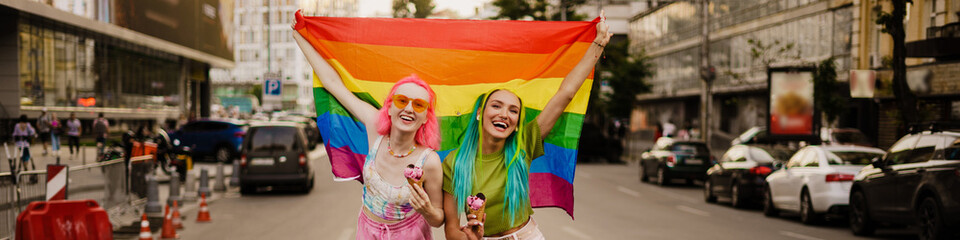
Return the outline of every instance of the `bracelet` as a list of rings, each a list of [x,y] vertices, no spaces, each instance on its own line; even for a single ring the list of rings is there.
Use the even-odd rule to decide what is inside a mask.
[[[592,43],[602,48],[605,48],[605,45],[601,45],[601,44],[595,41]]]

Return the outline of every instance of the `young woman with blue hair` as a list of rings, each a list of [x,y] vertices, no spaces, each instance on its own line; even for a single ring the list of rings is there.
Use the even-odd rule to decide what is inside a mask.
[[[521,100],[515,93],[505,89],[497,89],[480,96],[474,107],[474,112],[458,148],[450,153],[443,162],[443,208],[445,219],[445,232],[447,239],[543,239],[543,236],[530,216],[533,212],[530,202],[528,180],[529,168],[532,160],[544,154],[543,141],[589,75],[611,36],[601,14],[601,22],[597,24],[597,36],[580,61],[563,80],[557,94],[552,97],[534,121],[522,123],[526,114]],[[460,226],[460,213],[465,213],[467,197],[482,192],[486,198],[486,210],[482,217],[466,213],[467,226]]]

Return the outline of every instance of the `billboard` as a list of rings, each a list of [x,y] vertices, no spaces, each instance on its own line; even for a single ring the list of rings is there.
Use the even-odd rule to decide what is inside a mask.
[[[818,132],[816,128],[817,118],[814,102],[814,95],[813,68],[769,68],[768,73],[769,99],[768,108],[768,129],[770,137],[800,140],[817,137]]]
[[[231,38],[233,31],[233,0],[152,1],[125,0],[115,0],[113,24],[139,32],[232,61],[233,61],[233,42]]]

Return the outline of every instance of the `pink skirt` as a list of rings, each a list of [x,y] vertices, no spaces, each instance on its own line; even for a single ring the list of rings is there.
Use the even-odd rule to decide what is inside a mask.
[[[369,219],[361,210],[359,216],[356,235],[358,240],[388,240],[397,239],[401,240],[412,239],[423,239],[432,240],[432,233],[431,228],[421,214],[415,213],[401,221],[396,223],[386,224]]]

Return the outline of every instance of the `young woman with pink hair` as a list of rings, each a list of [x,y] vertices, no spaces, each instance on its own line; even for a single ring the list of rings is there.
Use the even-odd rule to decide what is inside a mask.
[[[442,194],[443,173],[440,159],[435,150],[440,147],[439,123],[434,111],[436,99],[435,94],[428,84],[414,75],[402,79],[393,86],[379,110],[354,95],[344,84],[341,77],[298,32],[294,31],[294,37],[323,85],[349,112],[363,123],[367,130],[367,137],[370,148],[362,170],[364,189],[362,197],[363,206],[358,220],[357,239],[432,239],[431,228],[443,225]],[[408,165],[420,166],[422,170],[422,186],[407,183],[404,172]]]

